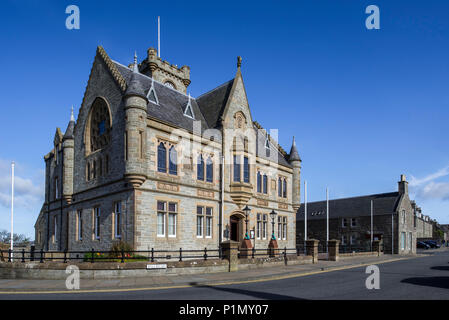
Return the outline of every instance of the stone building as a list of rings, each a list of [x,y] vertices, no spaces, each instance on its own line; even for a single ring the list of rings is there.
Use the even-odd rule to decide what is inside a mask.
[[[294,140],[290,152],[286,153],[273,137],[254,120],[248,103],[241,70],[241,57],[237,61],[237,70],[233,79],[196,98],[186,94],[190,82],[190,68],[186,66],[179,68],[159,58],[155,49],[148,49],[146,58],[140,63],[134,57],[134,63],[126,66],[112,60],[102,47],[98,47],[77,119],[72,115],[65,133],[57,127],[53,142],[53,148],[44,158],[46,166],[45,201],[35,224],[36,247],[46,250],[108,250],[115,241],[126,241],[136,250],[160,249],[167,250],[217,248],[220,242],[229,239],[241,242],[245,234],[245,214],[242,209],[247,205],[251,208],[248,225],[256,248],[266,248],[271,238],[270,211],[276,211],[275,232],[279,247],[295,247],[295,214],[300,205],[300,178],[301,162]]]
[[[329,239],[335,239],[340,240],[340,246],[358,248],[369,249],[371,244],[371,202],[373,206],[373,240],[380,240],[384,247],[384,252],[392,253],[392,242],[394,247],[394,253],[416,253],[416,234],[414,212],[408,193],[408,183],[402,174],[401,179],[398,183],[398,191],[394,192],[347,198],[329,200]],[[326,243],[326,219],[327,205],[325,201],[307,203],[307,238],[320,240],[320,243]],[[305,205],[302,205],[297,214],[297,244],[302,245],[304,238],[304,221]]]
[[[432,239],[433,237],[433,225],[432,221],[429,216],[423,214],[422,211],[421,207],[417,206],[415,202],[416,201],[412,201],[412,207],[414,211],[414,225],[416,232],[416,236],[418,240],[428,239]]]

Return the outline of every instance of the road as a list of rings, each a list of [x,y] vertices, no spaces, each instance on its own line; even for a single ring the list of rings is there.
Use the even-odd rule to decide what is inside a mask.
[[[449,299],[449,251],[434,253],[428,256],[392,262],[378,265],[380,272],[380,289],[374,289],[368,290],[364,284],[369,275],[365,273],[367,267],[358,267],[278,280],[215,286],[197,286],[173,289],[159,289],[140,291],[107,292],[52,294],[0,295],[0,299],[52,299],[56,300],[65,299],[116,299],[185,300],[212,300],[216,299],[225,300],[229,299],[238,300],[262,299],[277,300],[304,299],[342,299],[346,300],[371,299],[387,300],[404,299],[434,300]]]

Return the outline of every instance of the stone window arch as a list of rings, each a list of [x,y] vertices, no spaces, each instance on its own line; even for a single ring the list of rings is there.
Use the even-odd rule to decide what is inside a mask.
[[[89,115],[87,120],[85,134],[85,138],[86,152],[89,153],[102,149],[109,145],[111,138],[112,118],[110,109],[108,104],[106,100],[101,97],[97,97],[94,101],[90,109]]]

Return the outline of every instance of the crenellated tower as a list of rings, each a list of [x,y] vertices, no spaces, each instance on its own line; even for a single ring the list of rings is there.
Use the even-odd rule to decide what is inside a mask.
[[[171,64],[157,56],[157,49],[153,48],[149,48],[147,52],[147,58],[141,63],[140,67],[140,71],[144,74],[151,77],[157,81],[162,83],[174,89],[185,94],[190,83],[190,67],[186,66],[179,68],[175,65]]]

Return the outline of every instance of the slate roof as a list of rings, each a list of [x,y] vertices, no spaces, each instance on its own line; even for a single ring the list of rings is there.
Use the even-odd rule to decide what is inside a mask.
[[[191,96],[191,104],[195,120],[184,115],[185,109],[188,103],[188,96],[174,89],[170,88],[147,76],[139,73],[135,73],[129,68],[115,61],[111,60],[128,85],[126,95],[130,89],[132,83],[134,88],[136,85],[135,81],[139,82],[139,91],[142,90],[147,95],[153,82],[159,105],[149,101],[147,107],[148,116],[186,130],[192,133],[194,120],[201,121],[201,125],[202,133],[209,128],[215,128],[219,126],[219,120],[224,111],[234,80],[233,79],[202,95],[195,99]],[[265,153],[265,135],[259,133],[258,138],[257,155],[262,158],[268,159],[290,168],[292,167],[276,146],[270,143],[270,150],[271,157],[267,157]],[[257,133],[258,129],[254,127]]]
[[[202,132],[209,128],[200,110],[196,101],[192,96],[191,100],[191,104],[195,119],[195,120],[185,116],[184,112],[188,102],[188,96],[164,85],[156,81],[153,81],[158,99],[159,105],[157,105],[149,100],[147,107],[147,112],[150,117],[158,119],[177,127],[193,132],[193,121],[201,121],[201,126]],[[153,80],[149,77],[140,73],[135,76],[139,80],[145,94],[148,94]],[[119,71],[125,79],[128,84],[133,72],[128,68],[116,62],[114,62]]]
[[[212,128],[219,127],[219,117],[223,114],[225,106],[229,96],[234,80],[233,79],[200,96],[196,99],[199,106],[208,124]]]
[[[392,193],[387,193],[368,195],[364,196],[329,200],[329,218],[347,218],[371,215],[371,200],[373,200],[373,215],[382,215],[395,213],[401,197],[400,192],[390,192]],[[326,219],[326,201],[307,202],[307,220],[313,220]],[[300,208],[297,214],[297,221],[304,221],[304,203]]]

